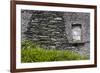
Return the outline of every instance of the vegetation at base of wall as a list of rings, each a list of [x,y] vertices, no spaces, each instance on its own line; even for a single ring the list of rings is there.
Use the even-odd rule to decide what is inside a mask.
[[[75,60],[84,60],[89,59],[85,56],[82,56],[79,54],[72,51],[66,50],[61,50],[51,49],[47,49],[41,48],[38,44],[34,43],[34,45],[32,41],[25,41],[23,42],[22,42],[21,57],[21,62],[25,63],[30,62],[43,62],[56,61],[60,61]]]

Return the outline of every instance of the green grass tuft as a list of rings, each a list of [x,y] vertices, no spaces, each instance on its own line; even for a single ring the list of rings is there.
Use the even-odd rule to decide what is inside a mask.
[[[37,43],[33,44],[33,42],[29,41],[24,41],[24,43],[22,42],[21,57],[21,62],[27,63],[28,62],[41,62],[56,61],[62,61],[77,60],[82,60],[89,59],[85,56],[82,56],[79,54],[72,51],[67,50],[63,50],[49,49],[50,50],[41,48],[40,49],[39,45],[35,44]]]

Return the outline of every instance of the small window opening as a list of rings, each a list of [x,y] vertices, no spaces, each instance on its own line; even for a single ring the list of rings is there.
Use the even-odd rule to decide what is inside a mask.
[[[81,41],[81,24],[72,24],[72,38],[73,42],[77,42]]]

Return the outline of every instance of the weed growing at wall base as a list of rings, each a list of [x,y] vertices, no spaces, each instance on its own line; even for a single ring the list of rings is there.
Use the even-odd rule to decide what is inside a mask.
[[[33,45],[31,41],[26,41],[22,43],[21,56],[21,62],[25,63],[30,62],[42,62],[57,61],[63,61],[78,60],[85,60],[89,58],[86,56],[82,56],[79,54],[75,52],[68,50],[64,50],[50,49],[45,49],[38,46],[40,45],[34,44]]]

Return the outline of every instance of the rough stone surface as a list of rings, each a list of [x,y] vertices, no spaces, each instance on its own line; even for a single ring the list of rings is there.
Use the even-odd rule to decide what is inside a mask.
[[[37,42],[41,44],[41,47],[48,49],[62,49],[60,50],[66,49],[70,50],[75,51],[83,55],[84,55],[84,54],[89,56],[90,52],[89,54],[90,46],[90,14],[88,13],[72,12],[63,12],[47,11],[42,11],[22,10],[21,13],[21,22],[22,30],[21,28],[22,33],[21,37],[22,41],[26,39],[29,39],[33,41],[33,42]],[[72,24],[81,24],[82,26],[82,34],[81,41],[79,42],[74,42],[73,44],[72,35]]]

